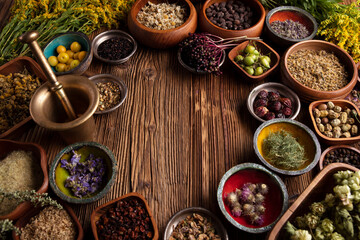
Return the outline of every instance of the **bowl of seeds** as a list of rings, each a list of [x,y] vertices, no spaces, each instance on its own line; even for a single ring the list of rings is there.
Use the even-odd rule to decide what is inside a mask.
[[[359,169],[360,165],[360,150],[354,147],[347,145],[337,145],[335,146],[331,146],[323,151],[319,161],[319,169],[321,170],[328,165],[334,163],[343,163],[351,165]]]
[[[138,42],[152,48],[168,48],[176,46],[180,42],[187,37],[189,33],[194,33],[197,26],[197,14],[194,6],[190,0],[167,0],[169,1],[161,0],[137,0],[128,15],[128,29]]]
[[[295,44],[288,49],[283,56],[280,64],[281,68],[281,78],[284,83],[294,90],[303,101],[309,102],[324,99],[337,99],[346,97],[357,83],[358,73],[355,63],[348,53],[334,44],[325,41],[317,40],[307,40]]]
[[[127,96],[127,87],[123,81],[119,78],[113,75],[109,74],[101,74],[97,75],[88,78],[95,83],[99,91],[99,104],[97,109],[94,114],[103,114],[113,112],[121,106],[125,100]]]

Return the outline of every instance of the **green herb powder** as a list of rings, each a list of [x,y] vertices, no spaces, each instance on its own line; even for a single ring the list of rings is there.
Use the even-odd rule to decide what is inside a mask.
[[[299,144],[299,142],[289,133],[283,130],[275,132],[271,132],[268,137],[264,139],[263,144],[263,150],[265,159],[271,164],[277,167],[288,170],[295,170],[300,168],[307,160],[305,156],[305,151],[303,146]]]

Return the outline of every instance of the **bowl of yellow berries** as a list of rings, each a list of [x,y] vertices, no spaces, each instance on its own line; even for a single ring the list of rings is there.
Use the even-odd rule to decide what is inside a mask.
[[[80,32],[68,32],[66,33],[60,34],[51,39],[43,48],[43,52],[50,65],[54,72],[56,76],[59,76],[67,74],[75,74],[80,75],[86,71],[90,65],[93,57],[93,52],[89,38],[84,34]]]

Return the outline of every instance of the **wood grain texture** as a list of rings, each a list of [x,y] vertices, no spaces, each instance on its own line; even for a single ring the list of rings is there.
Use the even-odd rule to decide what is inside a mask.
[[[160,50],[149,49],[140,45],[135,55],[125,64],[118,66],[105,65],[94,59],[88,71],[94,73],[109,73],[120,77],[128,85],[128,97],[120,108],[108,115],[95,115],[96,129],[96,141],[107,146],[115,154],[118,164],[118,172],[114,185],[109,193],[102,199],[94,203],[85,205],[71,205],[83,226],[86,239],[92,239],[90,224],[90,215],[97,206],[130,192],[136,191],[146,198],[158,226],[161,239],[166,225],[171,216],[181,209],[192,206],[204,207],[215,213],[223,222],[229,233],[230,239],[265,239],[265,235],[254,235],[245,233],[236,229],[223,217],[217,204],[216,193],[218,184],[225,171],[242,162],[259,162],[255,156],[252,143],[253,134],[260,123],[253,119],[246,108],[246,99],[252,88],[261,83],[251,84],[244,82],[227,60],[222,68],[224,74],[220,76],[191,74],[181,67],[177,60],[176,49]],[[49,164],[58,152],[67,145],[55,134],[36,125],[16,140],[39,143],[46,150]],[[293,200],[306,188],[318,171],[315,169],[309,173],[295,177],[282,177]],[[297,119],[312,128],[306,104],[302,104],[302,109]],[[2,9],[8,5],[7,1],[0,0],[0,11],[7,12]],[[278,72],[273,78],[264,80],[279,81],[280,76]],[[92,33],[91,39],[99,32]],[[0,19],[5,18],[0,13]],[[323,150],[327,147],[322,145]]]

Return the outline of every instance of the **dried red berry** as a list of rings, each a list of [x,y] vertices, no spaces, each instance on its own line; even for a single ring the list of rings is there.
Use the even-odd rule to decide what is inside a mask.
[[[268,100],[271,101],[278,101],[280,98],[280,94],[275,92],[269,92],[268,96]]]
[[[267,99],[261,99],[263,98],[255,100],[254,105],[255,110],[257,107],[264,106],[266,107],[268,103]]]
[[[255,110],[255,114],[259,117],[261,118],[265,116],[269,111],[266,107],[261,106],[261,107],[256,108]]]
[[[278,101],[273,101],[275,102],[270,102],[268,106],[269,110],[276,112],[279,112],[281,110],[282,106],[282,104]]]
[[[288,107],[284,107],[282,110],[282,113],[287,117],[289,117],[292,113],[292,109]]]
[[[257,94],[257,98],[262,99],[266,99],[268,96],[268,91],[266,90],[262,90]]]
[[[264,117],[265,120],[270,120],[275,118],[275,114],[272,112],[268,112]]]
[[[288,98],[280,98],[280,102],[285,106],[291,108],[292,108],[292,103],[290,99]]]

